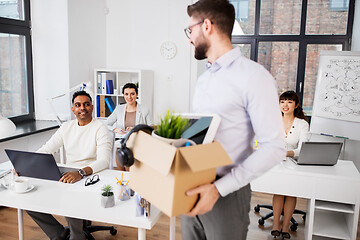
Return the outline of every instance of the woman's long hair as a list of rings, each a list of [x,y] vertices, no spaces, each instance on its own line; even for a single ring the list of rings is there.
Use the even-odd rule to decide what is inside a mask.
[[[294,111],[294,116],[298,118],[306,120],[305,115],[302,108],[299,103],[299,98],[295,91],[289,90],[291,91],[287,91],[281,94],[279,98],[279,102],[282,100],[291,100],[295,102],[295,106],[297,106]],[[283,116],[283,113],[282,114]]]

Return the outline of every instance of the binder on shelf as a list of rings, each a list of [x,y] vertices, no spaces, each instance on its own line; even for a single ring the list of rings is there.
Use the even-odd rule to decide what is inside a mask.
[[[112,99],[110,98],[112,97],[106,97],[105,100],[105,102],[107,106],[111,113],[114,111],[115,107],[115,105]]]
[[[105,113],[106,109],[105,102],[105,96],[103,95],[98,96],[100,97],[99,103],[100,102],[99,106],[100,108],[100,117],[106,117]]]
[[[102,88],[101,94],[106,94],[106,76],[107,76],[105,72],[102,72],[101,75],[101,82],[102,86],[101,90]]]
[[[109,94],[114,94],[114,89],[113,80],[109,79],[108,79],[106,81],[106,93]]]
[[[97,93],[100,94],[102,93],[102,78],[101,73],[98,73],[97,76]]]
[[[96,112],[96,116],[99,117],[100,117],[100,97],[98,94],[96,97],[96,105],[97,107]]]

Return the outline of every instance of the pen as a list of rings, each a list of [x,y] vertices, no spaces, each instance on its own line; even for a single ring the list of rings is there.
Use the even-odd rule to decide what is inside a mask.
[[[255,143],[257,148],[259,148],[257,140],[255,138]]]
[[[345,139],[350,139],[348,137],[336,136],[334,137]]]
[[[121,179],[121,184],[123,180],[123,174],[122,172]]]
[[[126,182],[125,186],[128,184],[130,179]]]
[[[122,187],[122,184],[118,179],[116,176],[117,183],[118,182]]]
[[[322,133],[319,134],[325,136],[333,137],[333,135]]]

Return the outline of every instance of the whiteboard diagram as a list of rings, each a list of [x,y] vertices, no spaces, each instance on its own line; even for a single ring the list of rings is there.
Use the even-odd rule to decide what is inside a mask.
[[[338,51],[337,54],[321,54],[320,59],[319,70],[315,95],[313,115],[326,118],[348,121],[360,122],[360,55],[339,55]]]

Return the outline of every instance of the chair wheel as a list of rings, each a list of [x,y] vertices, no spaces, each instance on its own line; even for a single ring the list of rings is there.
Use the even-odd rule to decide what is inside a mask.
[[[260,209],[259,205],[258,205],[254,207],[254,211],[257,212],[261,211],[260,210]]]
[[[261,217],[258,221],[259,225],[264,225],[264,221]]]
[[[114,236],[115,235],[117,234],[117,230],[114,228],[110,230],[110,234]]]
[[[294,232],[297,230],[297,225],[291,225],[290,227],[291,231],[295,231]]]

